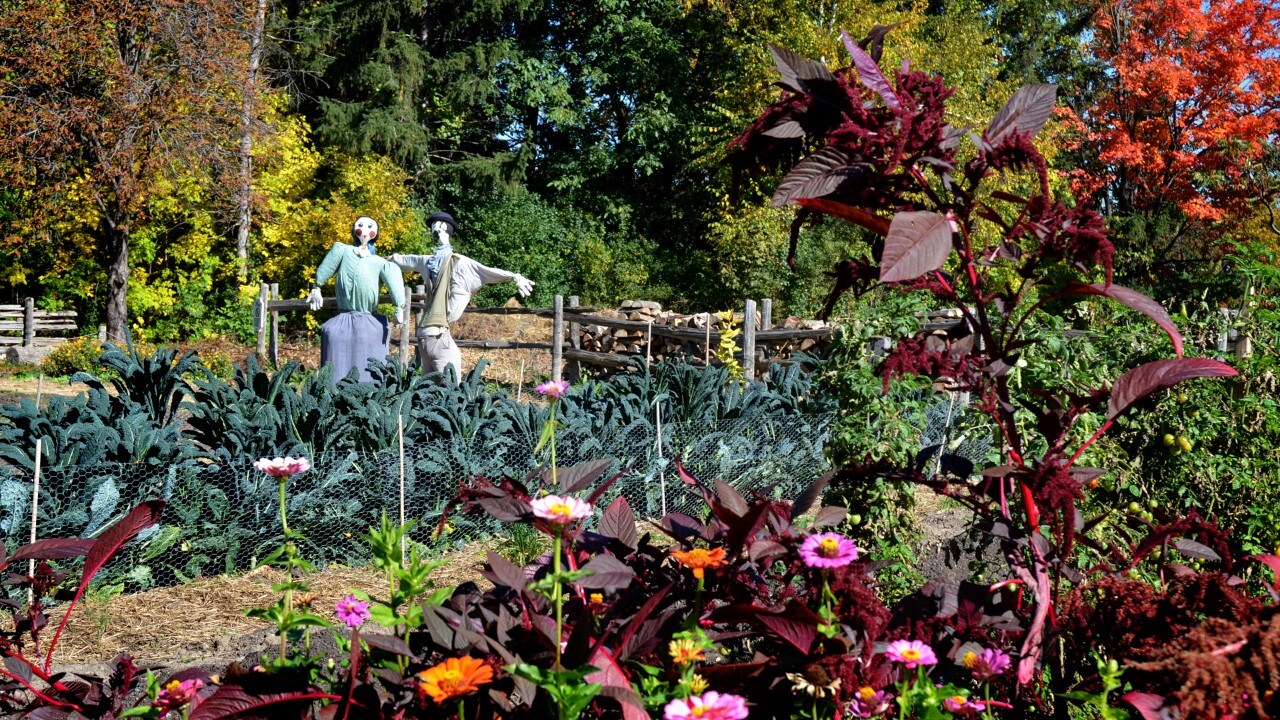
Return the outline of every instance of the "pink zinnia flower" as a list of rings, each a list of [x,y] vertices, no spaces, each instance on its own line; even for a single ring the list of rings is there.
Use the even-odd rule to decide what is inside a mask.
[[[845,566],[858,558],[859,550],[855,544],[843,535],[831,532],[808,536],[802,545],[799,551],[800,556],[807,566],[817,568],[832,568]]]
[[[956,715],[975,715],[987,709],[985,703],[978,701],[973,701],[961,695],[957,695],[944,699],[943,707],[949,712]]]
[[[563,396],[567,393],[569,386],[568,381],[549,381],[536,386],[535,391],[554,400]]]
[[[350,628],[356,628],[363,624],[370,616],[369,608],[370,604],[359,600],[351,594],[339,600],[335,608],[335,616]]]
[[[536,517],[554,526],[563,527],[573,522],[591,515],[593,511],[591,505],[576,498],[550,495],[536,499],[531,502],[533,513]]]
[[[732,694],[721,694],[714,691],[708,691],[699,696],[693,696],[686,700],[681,699],[673,700],[665,706],[663,718],[665,720],[745,720],[749,715],[743,698]]]
[[[195,699],[197,692],[204,687],[204,681],[198,678],[194,678],[182,681],[172,680],[161,689],[152,707],[160,711],[159,717],[163,717],[172,710],[183,707]]]
[[[284,457],[268,458],[263,457],[254,462],[253,467],[277,479],[286,478],[299,473],[305,472],[311,468],[311,463],[305,458]]]
[[[892,661],[903,663],[907,669],[914,669],[919,666],[931,666],[937,664],[937,656],[929,645],[917,640],[896,640],[888,644],[885,655]]]
[[[867,685],[859,689],[848,705],[849,714],[856,718],[872,718],[886,713],[890,708],[893,697],[887,692],[883,690],[877,691]]]
[[[998,649],[983,649],[979,652],[967,652],[962,659],[962,664],[973,673],[974,678],[980,682],[984,682],[1003,673],[1011,667],[1011,660],[1008,654]]]

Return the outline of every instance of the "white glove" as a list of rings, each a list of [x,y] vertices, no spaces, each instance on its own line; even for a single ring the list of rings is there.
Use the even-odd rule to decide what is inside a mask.
[[[406,322],[408,315],[408,304],[406,304],[397,308],[394,313],[394,319],[397,324],[403,324]]]
[[[522,275],[516,273],[514,280],[517,285],[518,291],[521,297],[528,297],[531,293],[535,283]]]
[[[319,287],[315,287],[311,291],[307,299],[308,305],[312,311],[320,311],[323,305],[323,296]]]

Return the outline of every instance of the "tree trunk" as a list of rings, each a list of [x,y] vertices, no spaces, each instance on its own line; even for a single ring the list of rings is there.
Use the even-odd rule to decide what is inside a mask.
[[[121,223],[106,228],[107,284],[108,288],[106,314],[106,321],[108,340],[115,342],[124,342],[127,323],[127,290],[130,271],[129,258],[130,230],[127,224]]]
[[[252,184],[252,132],[253,110],[258,92],[258,77],[261,60],[267,0],[257,0],[252,31],[246,80],[242,92],[240,158],[240,182],[237,218],[237,256],[239,260],[239,277],[243,283],[247,278],[248,270],[249,233],[251,228]]]

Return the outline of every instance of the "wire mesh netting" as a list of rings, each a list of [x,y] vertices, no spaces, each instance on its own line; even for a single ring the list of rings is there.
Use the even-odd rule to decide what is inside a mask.
[[[192,461],[163,465],[101,465],[90,468],[50,469],[42,473],[36,515],[37,538],[92,537],[113,524],[139,502],[157,497],[169,501],[160,524],[147,530],[104,569],[98,578],[136,589],[184,582],[192,578],[249,570],[283,541],[276,480],[252,468],[253,457],[229,462]],[[303,555],[317,564],[359,565],[368,559],[360,536],[383,515],[416,521],[412,539],[435,551],[446,551],[503,532],[502,524],[488,517],[454,513],[441,525],[441,515],[468,477],[523,477],[545,462],[545,451],[535,455],[532,437],[512,436],[500,439],[406,446],[403,467],[399,453],[322,453],[311,459],[314,468],[289,480],[285,507],[290,529],[300,534]],[[699,503],[676,475],[675,457],[697,478],[725,480],[741,491],[759,491],[775,497],[792,497],[829,468],[824,449],[834,414],[758,416],[711,422],[635,423],[610,433],[557,435],[557,462],[562,467],[599,458],[613,458],[603,477],[621,474],[600,504],[624,495],[638,517],[657,517],[667,512],[696,513]],[[33,480],[25,475],[0,474],[0,535],[10,550],[30,540]]]

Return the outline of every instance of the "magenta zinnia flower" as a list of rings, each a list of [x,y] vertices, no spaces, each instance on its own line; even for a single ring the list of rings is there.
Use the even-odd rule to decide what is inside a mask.
[[[917,640],[896,640],[888,644],[885,654],[887,658],[895,662],[903,663],[907,669],[914,669],[919,666],[931,666],[937,664],[937,656],[929,645]]]
[[[978,701],[973,701],[961,695],[957,695],[944,699],[943,707],[950,713],[963,716],[972,715],[982,712],[986,709],[985,703]]]
[[[163,717],[172,710],[183,707],[195,699],[197,692],[204,687],[204,681],[198,678],[194,678],[181,681],[172,680],[161,689],[152,707],[160,712],[159,717]]]
[[[549,495],[535,500],[531,502],[533,514],[538,518],[554,526],[563,527],[573,522],[591,515],[593,511],[591,505],[576,498]]]
[[[311,468],[311,463],[305,458],[284,457],[268,458],[263,457],[254,462],[253,467],[277,479],[284,478],[307,471]]]
[[[1011,660],[1008,654],[998,649],[984,649],[979,652],[967,652],[962,659],[962,664],[972,672],[975,679],[980,682],[984,682],[1003,673],[1011,667]]]
[[[351,594],[339,600],[335,608],[335,616],[350,628],[356,628],[363,624],[370,616],[370,604],[359,600]]]
[[[878,691],[867,686],[859,689],[848,705],[849,714],[856,718],[872,718],[886,713],[889,709],[893,698],[890,694],[883,690]]]
[[[549,381],[538,385],[535,389],[537,392],[554,400],[563,396],[567,393],[569,386],[568,381]]]
[[[853,542],[841,534],[830,532],[809,536],[802,545],[799,551],[799,555],[808,567],[821,568],[833,568],[847,565],[858,558],[859,550]]]
[[[693,696],[686,700],[681,699],[673,700],[665,706],[663,720],[745,720],[749,715],[743,698],[732,694],[721,694],[714,691],[708,691],[699,696]]]

